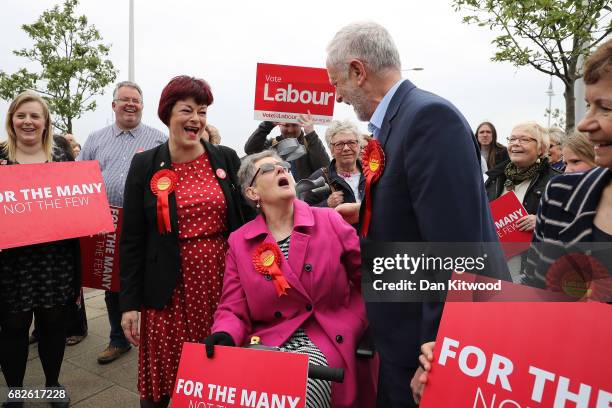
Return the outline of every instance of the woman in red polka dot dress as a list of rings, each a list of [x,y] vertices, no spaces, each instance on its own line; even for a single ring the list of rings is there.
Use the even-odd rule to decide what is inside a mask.
[[[228,234],[243,224],[248,207],[238,193],[236,175],[240,162],[235,152],[225,146],[213,146],[200,138],[206,124],[206,110],[214,99],[206,81],[185,76],[173,78],[162,92],[158,112],[159,118],[169,127],[169,142],[158,147],[136,155],[133,159],[126,183],[123,228],[120,245],[121,275],[120,307],[123,313],[122,323],[127,339],[140,347],[138,387],[141,407],[167,407],[173,388],[183,342],[201,342],[209,333],[221,292]],[[141,319],[139,328],[139,310]]]

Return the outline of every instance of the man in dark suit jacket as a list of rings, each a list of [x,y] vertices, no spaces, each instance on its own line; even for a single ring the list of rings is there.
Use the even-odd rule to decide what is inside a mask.
[[[336,100],[352,105],[359,119],[370,122],[369,127],[385,152],[385,165],[383,175],[373,186],[371,195],[372,217],[366,240],[385,242],[493,242],[497,240],[481,175],[479,150],[468,123],[459,111],[447,100],[418,88],[409,81],[402,79],[399,54],[387,30],[376,23],[355,23],[341,29],[328,46],[327,68],[331,83],[336,87]],[[368,302],[367,308],[376,346],[381,358],[378,407],[415,407],[410,388],[410,381],[417,368],[420,344],[435,339],[443,304],[435,303],[380,303]],[[359,204],[343,204],[337,208],[349,222],[354,221]],[[489,274],[510,280],[502,257],[498,255],[494,266],[499,269]]]

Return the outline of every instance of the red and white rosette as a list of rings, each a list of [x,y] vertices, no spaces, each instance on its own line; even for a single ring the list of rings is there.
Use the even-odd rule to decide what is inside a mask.
[[[168,169],[162,169],[155,173],[151,179],[150,186],[152,191],[157,197],[157,224],[159,233],[163,234],[171,231],[171,227],[168,198],[170,193],[174,191],[178,178],[177,174],[173,171]]]
[[[385,164],[385,158],[383,149],[378,140],[372,140],[368,141],[362,156],[362,166],[365,179],[365,200],[366,206],[361,228],[361,236],[363,237],[367,236],[372,215],[371,185],[379,180],[384,170]]]
[[[269,276],[274,284],[278,296],[286,295],[286,289],[290,289],[290,286],[286,280],[280,268],[281,257],[282,255],[277,245],[270,243],[261,243],[254,252],[252,259],[256,270],[265,276]]]
[[[557,292],[562,292],[571,297],[576,298],[576,300],[588,300],[604,302],[610,302],[612,298],[612,280],[605,266],[598,260],[594,257],[583,253],[574,252],[565,255],[554,262],[549,268],[546,275],[546,285],[547,289]]]

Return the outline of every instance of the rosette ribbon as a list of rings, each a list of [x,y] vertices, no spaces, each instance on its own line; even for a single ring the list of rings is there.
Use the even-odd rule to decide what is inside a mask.
[[[162,169],[155,173],[151,179],[150,186],[152,191],[157,197],[157,225],[159,234],[164,234],[171,231],[171,227],[168,198],[170,193],[174,191],[178,178],[176,173],[174,171],[167,169]]]
[[[376,183],[380,178],[384,170],[385,164],[385,159],[384,152],[378,140],[373,139],[368,142],[363,153],[362,160],[362,166],[365,179],[365,200],[366,206],[361,227],[361,236],[366,237],[367,236],[372,215],[372,203],[371,194],[372,184]]]
[[[263,243],[257,247],[252,256],[254,266],[256,270],[265,276],[270,278],[274,284],[278,296],[287,295],[286,290],[290,288],[290,286],[284,276],[280,268],[280,260],[282,255],[277,245],[270,243]]]

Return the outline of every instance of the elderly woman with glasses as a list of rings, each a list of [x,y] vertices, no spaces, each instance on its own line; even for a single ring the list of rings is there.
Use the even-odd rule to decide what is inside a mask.
[[[548,129],[549,139],[549,149],[548,154],[550,165],[561,172],[563,172],[565,168],[565,163],[563,159],[562,150],[562,146],[566,136],[565,132],[561,129],[557,127],[553,127]]]
[[[548,132],[541,126],[534,122],[526,122],[516,125],[512,130],[511,135],[507,138],[510,160],[499,164],[487,173],[488,177],[485,186],[489,200],[494,200],[509,192],[513,191],[526,210],[528,214],[516,223],[520,231],[533,231],[536,221],[536,215],[541,196],[549,180],[560,172],[551,167],[546,156],[550,142]],[[517,271],[511,262],[510,267],[513,277],[518,280]],[[525,266],[525,260],[523,256],[520,268],[522,270]]]
[[[359,159],[360,147],[363,143],[363,139],[357,127],[351,121],[346,120],[342,121],[332,121],[326,132],[325,138],[333,157],[332,161],[328,167],[316,170],[308,179],[315,180],[323,176],[331,190],[324,192],[309,192],[304,197],[304,201],[311,205],[322,207],[334,208],[343,203],[360,203],[364,193],[365,179],[362,173],[361,166]]]
[[[264,151],[245,157],[238,174],[243,193],[261,211],[257,217],[230,235],[222,293],[212,329],[213,334],[205,340],[208,357],[213,357],[214,345],[246,345],[252,336],[258,336],[263,345],[281,348],[285,351],[308,354],[310,363],[345,369],[344,383],[339,384],[309,379],[306,407],[375,407],[376,360],[358,360],[355,353],[357,345],[368,325],[363,301],[360,292],[360,256],[359,243],[355,230],[332,209],[311,207],[296,199],[293,179],[288,171],[289,166],[272,151]]]

